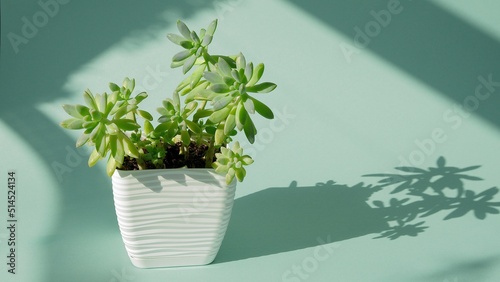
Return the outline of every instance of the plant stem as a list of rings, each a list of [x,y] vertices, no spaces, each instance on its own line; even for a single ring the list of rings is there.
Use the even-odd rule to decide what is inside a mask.
[[[213,159],[215,154],[214,138],[210,138],[210,141],[208,147],[207,153],[205,157],[205,167],[208,168],[212,168]]]

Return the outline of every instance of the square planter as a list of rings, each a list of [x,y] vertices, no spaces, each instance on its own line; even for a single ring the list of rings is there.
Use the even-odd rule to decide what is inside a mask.
[[[128,254],[132,262],[136,267],[145,268],[202,265],[209,264],[214,260],[223,239],[230,219],[235,193],[236,182],[226,185],[224,176],[218,175],[211,169],[191,169],[181,168],[134,171],[125,171],[117,170],[112,177],[114,203],[119,226],[123,241]]]

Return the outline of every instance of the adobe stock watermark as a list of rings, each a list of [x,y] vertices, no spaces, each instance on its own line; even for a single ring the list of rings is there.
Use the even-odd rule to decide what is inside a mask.
[[[146,66],[145,70],[146,74],[139,82],[139,88],[147,92],[147,91],[151,91],[156,89],[170,76],[170,72],[162,70],[162,65],[158,64],[154,67],[154,68],[150,66]]]
[[[224,15],[228,13],[229,12],[233,12],[237,7],[241,5],[241,3],[245,0],[217,0],[213,2],[213,7],[216,13],[219,20],[224,20]]]
[[[467,96],[463,99],[461,103],[454,104],[443,112],[442,117],[443,121],[450,127],[446,128],[437,127],[432,130],[429,137],[422,139],[416,139],[414,142],[416,149],[410,152],[406,158],[402,155],[399,156],[400,166],[419,166],[423,164],[427,158],[434,154],[438,146],[443,144],[448,140],[448,136],[446,132],[455,131],[462,127],[464,121],[470,117],[472,113],[478,110],[496,91],[500,86],[500,81],[494,81],[492,73],[487,76],[479,75],[477,78],[478,82],[474,90],[474,93]]]
[[[119,272],[115,269],[112,270],[111,273],[113,277],[108,281],[110,282],[130,282],[135,280],[135,277],[130,274],[131,270],[130,272],[127,268],[123,267],[121,270],[121,272]]]
[[[394,16],[398,15],[403,12],[404,8],[399,0],[389,0],[385,9],[379,11],[371,10],[370,13],[373,19],[364,24],[362,27],[357,26],[353,27],[355,32],[352,44],[340,42],[339,47],[348,63],[352,63],[352,57],[354,54],[358,54],[371,43],[373,39],[381,34],[383,30],[389,26],[392,21]]]
[[[18,54],[20,50],[20,46],[23,44],[25,45],[38,34],[39,30],[45,27],[49,23],[50,19],[55,17],[60,11],[61,5],[69,4],[70,0],[39,0],[37,3],[41,9],[37,11],[30,17],[23,16],[21,19],[22,25],[19,33],[10,32],[6,35],[15,53]]]
[[[256,157],[258,152],[263,151],[267,145],[273,142],[277,133],[284,131],[296,117],[296,114],[290,113],[288,108],[285,106],[280,110],[275,110],[274,113],[275,116],[274,119],[270,120],[268,126],[258,129],[254,144],[251,144],[246,141],[242,141],[241,144],[245,154],[249,155],[254,158]]]
[[[332,243],[331,237],[332,236],[328,235],[325,241],[321,237],[317,237],[316,240],[319,244],[313,250],[312,254],[304,258],[300,263],[292,265],[289,269],[285,270],[282,274],[281,279],[282,282],[299,282],[307,280],[314,273],[320,268],[321,264],[331,258],[335,251],[337,249],[342,245],[338,243]]]
[[[88,156],[87,152],[84,152],[84,150],[74,148],[66,144],[65,149],[65,162],[63,163],[56,161],[51,162],[51,167],[59,183],[62,183],[64,179],[63,176],[66,174],[72,172],[76,168],[82,164]]]
[[[182,215],[186,223],[191,223],[191,216],[195,215],[204,214],[210,207],[212,202],[216,201],[220,203],[220,198],[222,194],[221,192],[221,188],[216,186],[208,185],[204,185],[203,190],[199,191],[192,197],[192,201],[190,205],[179,204],[178,209]]]

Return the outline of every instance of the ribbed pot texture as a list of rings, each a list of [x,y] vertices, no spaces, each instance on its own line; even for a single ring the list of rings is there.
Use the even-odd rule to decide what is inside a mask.
[[[147,268],[198,265],[210,264],[214,259],[220,247],[228,225],[234,200],[236,182],[226,185],[224,176],[218,175],[211,169],[183,169],[170,169],[135,171],[124,171],[116,170],[112,178],[114,203],[120,230],[125,247],[132,262],[136,267]]]

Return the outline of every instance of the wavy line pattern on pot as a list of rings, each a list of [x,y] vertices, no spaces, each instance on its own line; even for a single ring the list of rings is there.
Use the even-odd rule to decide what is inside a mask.
[[[126,249],[133,264],[138,267],[145,268],[186,265],[203,265],[212,262],[219,249],[228,225],[234,200],[236,181],[227,186],[224,177],[214,173],[212,169],[171,169],[167,170],[116,171],[112,178],[115,207],[120,230]]]

